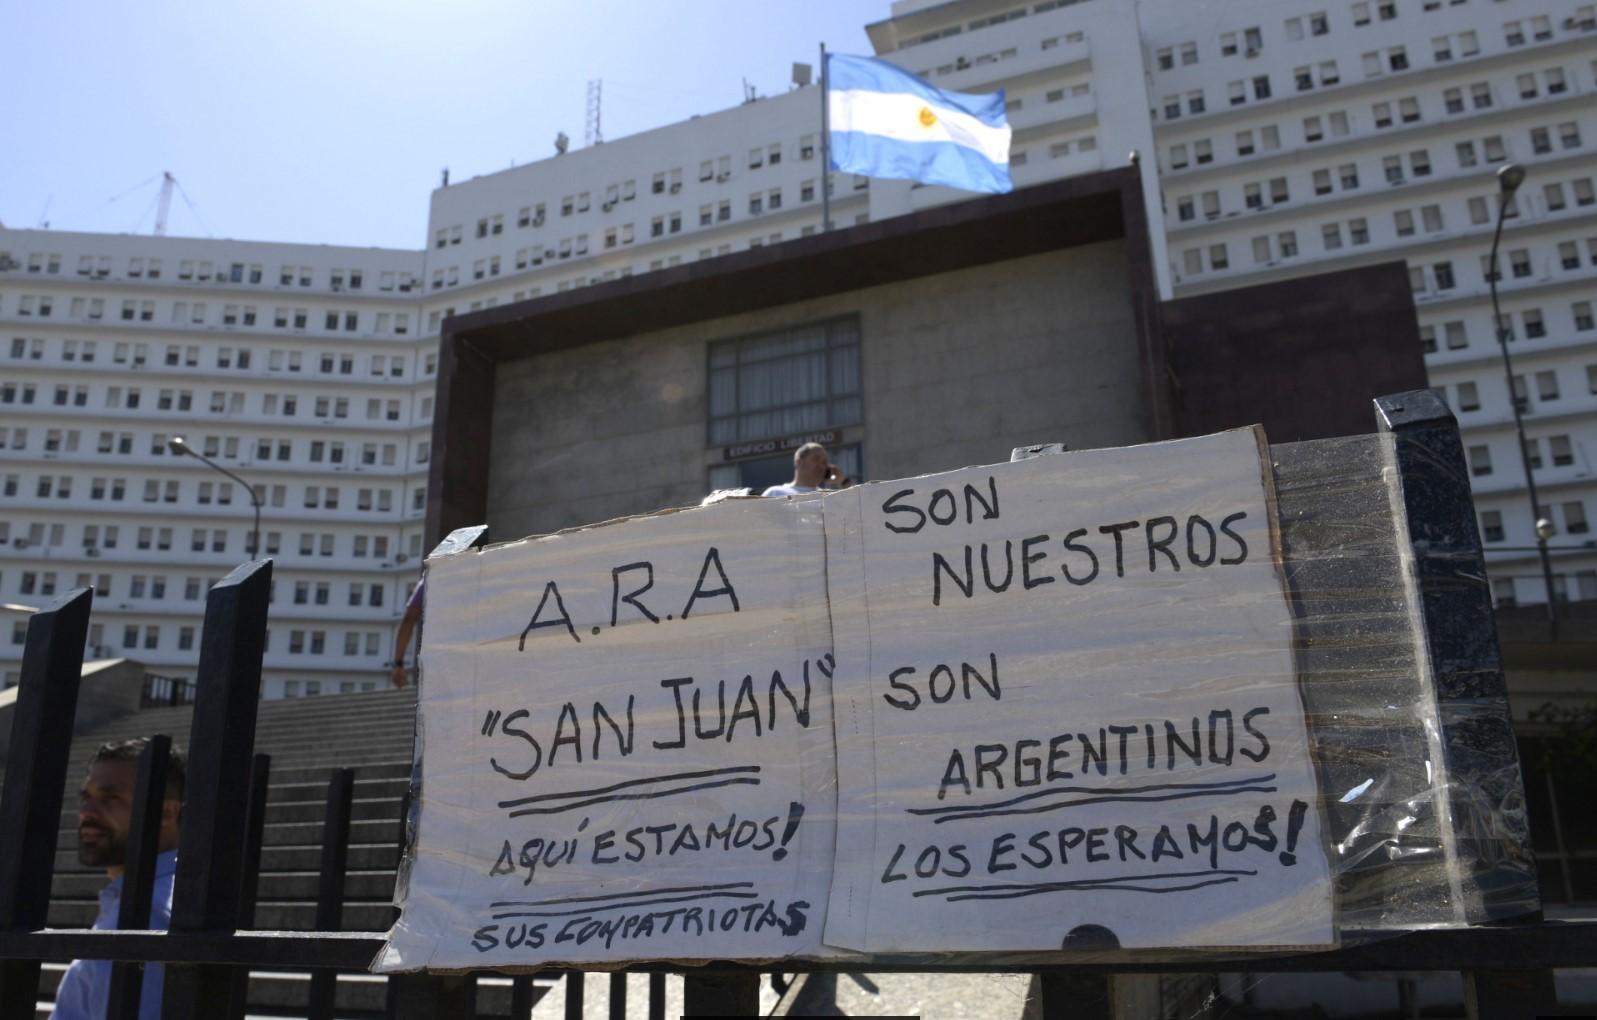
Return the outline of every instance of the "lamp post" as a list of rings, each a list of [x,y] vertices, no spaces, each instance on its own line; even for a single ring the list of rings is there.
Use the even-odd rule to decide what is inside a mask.
[[[249,495],[254,513],[254,520],[248,554],[253,557],[259,555],[259,538],[261,503],[254,486],[189,445],[182,436],[173,436],[167,444],[174,454],[192,456],[230,479],[239,483]]]
[[[1528,451],[1519,396],[1515,392],[1512,358],[1508,344],[1509,332],[1504,327],[1499,301],[1497,284],[1499,276],[1498,252],[1508,205],[1527,175],[1524,168],[1510,162],[1502,166],[1496,173],[1499,185],[1499,209],[1488,261],[1489,269],[1487,276],[1492,307],[1494,328],[1501,352],[1510,402],[1513,412],[1520,455],[1531,506],[1531,513],[1546,595],[1546,608],[1551,637],[1556,639],[1558,622],[1552,571],[1547,543],[1552,531],[1552,523],[1541,516],[1541,510]]]

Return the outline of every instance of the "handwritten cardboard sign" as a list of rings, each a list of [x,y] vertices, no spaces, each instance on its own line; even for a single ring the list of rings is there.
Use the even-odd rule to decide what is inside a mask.
[[[431,560],[422,706],[423,781],[418,833],[401,918],[375,968],[385,971],[666,959],[759,959],[840,953],[1054,950],[1083,928],[1107,928],[1124,947],[1316,946],[1333,943],[1331,888],[1303,708],[1295,680],[1261,432],[1241,430],[1200,439],[1047,457],[854,488],[822,497],[731,501]]]
[[[1321,840],[1311,759],[1290,649],[1291,626],[1277,570],[1261,433],[1243,431],[1130,449],[1083,452],[856,487],[825,500],[836,674],[839,830],[826,942],[869,952],[1056,949],[1081,926],[1108,928],[1125,947],[1312,945],[1332,942],[1330,873]]]
[[[825,599],[823,534],[817,504],[764,499],[644,518],[437,559],[429,565],[422,715],[423,780],[418,839],[402,916],[376,966],[379,970],[475,968],[662,958],[764,958],[817,952],[828,894],[835,813],[830,676],[834,669]]]

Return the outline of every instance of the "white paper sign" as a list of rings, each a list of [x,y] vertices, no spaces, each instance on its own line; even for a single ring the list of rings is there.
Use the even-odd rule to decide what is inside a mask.
[[[1290,648],[1291,624],[1277,569],[1259,432],[1242,430],[1199,439],[1062,455],[858,487],[825,499],[834,646],[840,829],[825,941],[867,952],[1056,949],[1082,926],[1107,927],[1124,947],[1315,945],[1333,942],[1330,883],[1309,748]]]
[[[763,499],[644,518],[451,556],[430,562],[423,670],[423,780],[417,852],[402,913],[376,970],[475,968],[640,959],[763,958],[816,952],[823,928],[834,840],[835,788],[831,710],[831,642],[825,601],[823,533],[817,504]]]

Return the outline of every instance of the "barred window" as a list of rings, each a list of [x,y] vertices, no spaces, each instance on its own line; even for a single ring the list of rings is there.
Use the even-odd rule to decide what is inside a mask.
[[[847,317],[713,343],[709,350],[709,445],[717,445],[771,438],[859,423],[862,415],[860,369],[860,331],[857,317]]]

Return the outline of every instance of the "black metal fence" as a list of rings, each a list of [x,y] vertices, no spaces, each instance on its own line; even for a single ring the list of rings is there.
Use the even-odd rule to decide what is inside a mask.
[[[270,759],[253,752],[272,563],[265,559],[239,566],[208,594],[197,676],[192,685],[146,688],[154,704],[192,696],[194,709],[170,932],[47,929],[47,912],[92,590],[73,591],[33,616],[28,631],[0,812],[0,1018],[34,1016],[41,961],[77,958],[116,960],[111,1017],[134,1017],[143,962],[165,962],[164,1017],[242,1017],[249,968],[311,970],[310,1017],[331,1017],[336,971],[365,971],[383,943],[379,933],[339,931],[354,778],[348,769],[334,772],[327,797],[315,932],[254,931],[253,925]],[[1043,1017],[1109,1018],[1115,1015],[1115,983],[1120,974],[1459,971],[1463,976],[1469,1017],[1558,1016],[1553,970],[1597,966],[1597,923],[1557,923],[1532,916],[1456,929],[1371,932],[1335,951],[1299,955],[1213,956],[1147,951],[1076,956],[1061,952],[1042,965],[1000,967],[975,957],[957,966],[924,958],[874,958],[868,965],[783,961],[782,971],[1017,971],[1036,974]],[[1431,394],[1422,392],[1380,402],[1380,423],[1395,437],[1412,542],[1436,544],[1437,532],[1421,534],[1430,522],[1467,517],[1473,534],[1473,512],[1456,424]],[[1490,610],[1477,540],[1472,548],[1427,559],[1419,580],[1426,637],[1448,667],[1438,672],[1439,700],[1455,696],[1447,684],[1467,682],[1469,697],[1503,692],[1495,641],[1481,642],[1479,628]],[[154,862],[168,742],[157,739],[139,762],[122,922],[131,925],[147,914]],[[757,1014],[760,967],[718,964],[683,971],[685,1012],[694,1016]],[[390,1017],[477,1016],[473,975],[398,975],[389,981]],[[1497,721],[1477,719],[1451,736],[1478,745],[1513,739]],[[514,978],[511,1014],[526,1017],[536,997],[531,977]],[[564,1015],[582,1017],[585,976],[568,973]],[[610,974],[610,1016],[626,1015],[625,976]],[[650,1019],[664,1015],[664,974],[651,970]]]

